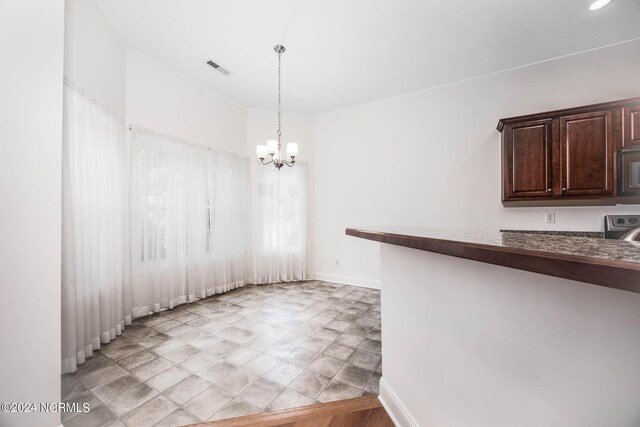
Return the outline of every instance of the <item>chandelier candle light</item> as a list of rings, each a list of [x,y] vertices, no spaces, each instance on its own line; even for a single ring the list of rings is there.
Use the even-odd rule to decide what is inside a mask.
[[[285,51],[285,47],[281,45],[277,45],[273,48],[278,55],[278,110],[277,115],[278,121],[277,136],[277,140],[268,140],[266,145],[256,145],[256,153],[262,164],[267,165],[273,163],[278,170],[284,165],[291,167],[294,165],[296,156],[298,155],[298,143],[287,143],[287,155],[290,159],[289,161],[282,159],[281,146],[281,56]],[[264,161],[268,155],[272,159],[266,162]]]

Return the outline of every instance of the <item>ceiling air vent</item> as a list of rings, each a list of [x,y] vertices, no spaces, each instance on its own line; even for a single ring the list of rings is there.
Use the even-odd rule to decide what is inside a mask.
[[[216,63],[211,60],[208,60],[206,63],[210,66],[212,67],[223,74],[227,75],[231,73],[230,72]]]

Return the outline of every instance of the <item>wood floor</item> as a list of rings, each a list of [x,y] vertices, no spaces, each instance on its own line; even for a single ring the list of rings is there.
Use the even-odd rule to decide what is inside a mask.
[[[246,426],[259,427],[394,427],[393,423],[375,395],[326,403],[318,404],[310,406],[268,413],[241,417],[192,425],[191,427],[242,427]]]

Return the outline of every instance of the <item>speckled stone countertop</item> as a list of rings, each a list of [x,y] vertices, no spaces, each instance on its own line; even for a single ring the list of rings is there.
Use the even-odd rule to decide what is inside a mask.
[[[581,231],[563,231],[541,230],[500,230],[500,232],[518,233],[533,234],[550,235],[555,236],[580,237],[601,238],[605,238],[605,232]]]
[[[346,235],[402,246],[514,268],[616,288],[640,292],[640,242],[631,242],[585,237],[562,236],[545,234],[534,234],[518,232],[489,232],[449,230],[399,226],[360,229],[350,228],[346,230]]]

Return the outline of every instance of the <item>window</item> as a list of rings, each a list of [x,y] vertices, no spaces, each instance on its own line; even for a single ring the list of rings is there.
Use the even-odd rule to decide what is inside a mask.
[[[258,175],[257,192],[262,250],[268,251],[274,251],[293,252],[301,250],[301,246],[306,244],[305,238],[306,232],[306,169],[304,164],[296,164],[294,168],[278,170],[272,167],[262,167],[259,171]]]
[[[167,258],[167,168],[162,153],[151,151],[143,151],[142,160],[145,164],[141,183],[143,190],[140,195],[140,204],[145,208],[140,211],[143,216],[141,223],[141,235],[140,256],[141,261],[146,261]]]
[[[256,247],[254,268],[252,280],[257,283],[265,283],[294,280],[304,280],[306,276],[306,205],[307,201],[306,194],[307,183],[306,176],[306,164],[298,162],[293,168],[284,168],[278,172],[274,167],[258,165],[256,189],[255,232]]]
[[[210,265],[215,262],[234,260],[243,260],[246,255],[245,247],[246,213],[246,189],[247,160],[236,156],[218,152],[162,135],[137,130],[133,133],[131,175],[132,186],[131,195],[133,219],[132,230],[136,230],[132,250],[139,271],[157,267],[167,271],[177,268]]]
[[[206,252],[211,252],[213,247],[213,232],[215,229],[215,197],[211,193],[210,186],[208,186],[205,197],[205,206],[204,211],[206,220],[205,237],[206,244],[205,249]]]

